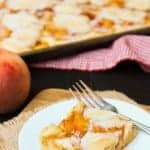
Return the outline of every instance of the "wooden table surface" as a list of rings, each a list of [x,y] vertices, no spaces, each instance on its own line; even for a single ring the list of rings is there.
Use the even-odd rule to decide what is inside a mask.
[[[72,84],[80,79],[84,81],[89,85],[95,90],[116,90],[124,93],[138,102],[146,105],[150,105],[150,73],[147,73],[142,70],[141,69],[136,63],[132,62],[125,62],[120,64],[115,68],[114,69],[102,72],[99,71],[95,72],[85,72],[77,71],[71,70],[73,71],[68,71],[49,69],[41,69],[31,68],[32,80],[31,96],[35,95],[36,94],[43,89],[48,88],[61,88],[68,89]]]

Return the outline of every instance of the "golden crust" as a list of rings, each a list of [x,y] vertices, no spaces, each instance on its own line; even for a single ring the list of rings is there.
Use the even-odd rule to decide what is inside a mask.
[[[7,0],[1,2],[0,5],[1,10],[0,17],[2,12],[2,16],[0,22],[3,27],[0,27],[0,32],[3,34],[0,37],[0,46],[9,50],[13,50],[18,53],[20,53],[23,51],[29,51],[64,44],[103,36],[123,32],[125,31],[143,27],[150,26],[150,20],[149,5],[147,5],[149,0],[145,0],[141,2],[140,0],[104,0],[100,2],[97,0],[86,0],[82,1],[76,0],[71,1],[67,0],[59,1],[61,0],[45,0],[41,1],[33,0],[34,1],[26,0]],[[35,25],[33,20],[40,23],[40,28],[35,31],[39,33],[38,37],[32,37],[33,43],[23,44],[29,42],[25,40],[29,38],[23,39],[26,41],[22,41],[22,39],[18,39],[18,36],[22,38],[22,35],[18,34],[18,30],[14,29],[12,30],[12,25],[8,27],[7,25],[3,24],[7,15],[10,15],[6,23],[14,24],[13,26],[20,26],[19,22],[16,21],[11,23],[14,19],[12,17],[16,14],[20,14],[25,13],[32,16],[32,18],[30,17],[21,16],[22,20],[21,22],[30,22],[29,26],[24,28],[29,29],[31,33],[36,27],[37,22]],[[17,38],[13,36],[17,34]],[[137,15],[139,17],[133,17]],[[24,30],[23,28],[19,30]],[[7,40],[7,44],[5,44]]]
[[[42,150],[56,149],[57,150],[107,150],[121,150],[131,142],[135,137],[137,133],[137,129],[132,122],[127,120],[123,117],[119,115],[109,111],[93,109],[91,108],[87,108],[83,103],[79,103],[74,107],[65,119],[61,121],[58,125],[50,125],[46,127],[42,130],[40,138]]]

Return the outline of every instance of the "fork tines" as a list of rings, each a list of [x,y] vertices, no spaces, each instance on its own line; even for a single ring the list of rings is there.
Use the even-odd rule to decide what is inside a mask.
[[[104,103],[103,105],[102,101],[100,101],[100,97],[97,97],[97,96],[94,91],[81,80],[80,80],[77,82],[73,85],[72,84],[72,88],[69,89],[69,90],[74,97],[78,100],[83,102],[89,107],[97,108],[99,109],[103,108]]]
[[[107,110],[118,113],[117,108],[109,103],[103,100],[104,99],[96,95],[92,89],[86,85],[83,81],[79,80],[79,82],[77,82],[72,86],[73,87],[69,89],[71,93],[77,100],[81,101],[87,105],[89,107],[91,107],[101,109]],[[137,127],[138,127],[150,135],[150,128],[149,126],[145,126],[145,125],[130,118],[126,116],[124,116],[128,119],[133,121]]]

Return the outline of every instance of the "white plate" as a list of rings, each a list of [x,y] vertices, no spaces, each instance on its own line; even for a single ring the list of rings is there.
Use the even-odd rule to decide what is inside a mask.
[[[19,135],[19,150],[41,150],[40,145],[39,139],[39,135],[41,131],[43,128],[51,123],[53,123],[57,124],[67,115],[70,110],[77,102],[76,100],[72,99],[70,100],[69,100],[52,105],[38,112],[34,115],[27,121],[26,122],[21,130],[20,134]],[[126,102],[120,101],[113,99],[106,99],[104,100],[108,101],[117,107],[120,113],[124,114],[143,123],[147,125],[150,125],[150,115],[145,111],[139,108],[134,105],[130,104]],[[150,136],[141,131],[140,130],[137,136],[132,143],[131,143],[124,149],[127,150],[149,150],[150,146]]]

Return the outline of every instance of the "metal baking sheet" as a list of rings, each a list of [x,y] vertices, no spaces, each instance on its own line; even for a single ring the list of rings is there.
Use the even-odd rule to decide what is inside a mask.
[[[55,58],[62,57],[69,55],[74,55],[72,54],[78,53],[84,51],[92,50],[99,47],[103,47],[108,45],[109,44],[114,40],[122,36],[122,35],[133,34],[140,34],[149,35],[150,33],[150,27],[145,27],[141,28],[133,30],[123,32],[109,35],[97,37],[95,38],[84,40],[79,41],[66,44],[61,45],[57,45],[52,47],[36,50],[34,50],[24,53],[20,54],[25,61],[28,62],[37,62]]]

